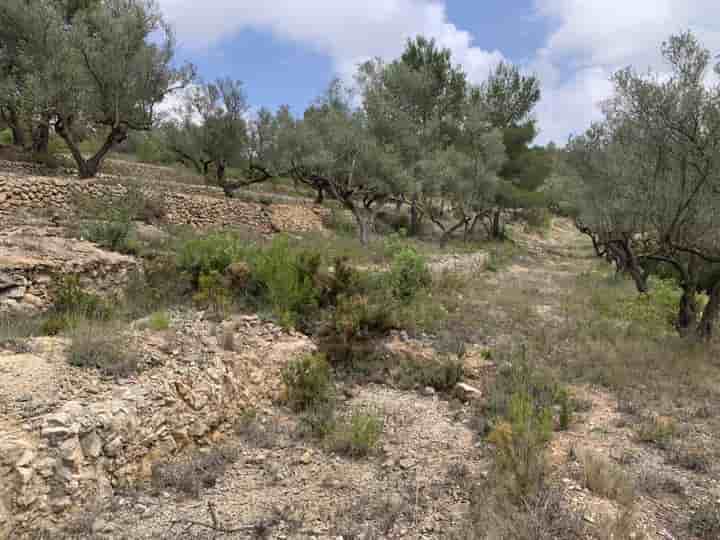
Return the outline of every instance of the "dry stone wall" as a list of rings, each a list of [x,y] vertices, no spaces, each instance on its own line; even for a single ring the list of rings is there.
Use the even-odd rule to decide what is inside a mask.
[[[0,230],[0,313],[43,310],[51,301],[53,280],[60,275],[76,275],[84,287],[106,296],[121,289],[131,271],[138,269],[138,263],[134,258],[102,250],[92,243],[63,237],[60,228],[24,225],[15,227],[7,226]]]
[[[239,316],[222,324],[220,336],[231,332],[237,346],[233,352],[222,349],[210,323],[199,314],[174,314],[170,330],[162,335],[136,326],[130,345],[142,353],[143,372],[125,381],[109,381],[86,369],[69,366],[65,359],[66,340],[58,338],[39,338],[28,342],[28,352],[0,351],[0,362],[5,368],[0,374],[0,385],[8,383],[8,390],[0,398],[0,537],[22,538],[27,531],[58,528],[75,514],[108,500],[116,490],[150,480],[154,465],[184,450],[217,442],[245,408],[264,406],[279,396],[281,370],[289,359],[316,349],[307,337],[285,331],[254,316]]]
[[[34,174],[31,166],[25,167],[21,164],[0,162],[0,220],[5,221],[27,212],[57,215],[74,214],[79,197],[88,197],[107,202],[123,196],[130,186],[137,186],[148,196],[159,200],[166,209],[168,223],[176,225],[189,225],[200,228],[246,226],[261,233],[318,231],[323,229],[323,219],[328,213],[327,209],[310,205],[303,201],[299,204],[262,204],[224,197],[221,189],[208,186],[182,184],[159,180],[150,182],[105,175],[97,179],[85,180],[63,176],[50,177]]]

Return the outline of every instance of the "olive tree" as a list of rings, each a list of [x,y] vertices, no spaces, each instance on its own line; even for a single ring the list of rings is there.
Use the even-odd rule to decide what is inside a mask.
[[[83,3],[73,3],[71,12],[68,3],[46,0],[28,3],[33,9],[42,11],[42,16],[34,18],[35,28],[25,37],[26,47],[22,55],[31,67],[24,83],[24,94],[34,114],[47,118],[67,146],[77,165],[81,178],[89,178],[96,174],[103,159],[112,148],[126,139],[130,130],[148,130],[153,127],[156,106],[168,93],[185,85],[194,76],[191,66],[176,70],[171,64],[174,50],[174,38],[153,0],[105,0],[85,8]],[[87,125],[104,133],[104,142],[93,156],[87,158],[80,152],[78,131]],[[72,13],[72,24],[68,24],[68,13]]]
[[[210,165],[214,166],[216,181],[229,194],[232,186],[225,180],[227,165],[237,165],[244,160],[247,146],[248,130],[245,114],[248,109],[241,82],[222,78],[212,83],[201,83],[193,86],[184,94],[184,101],[179,109],[180,118],[170,122],[165,126],[166,136],[170,150],[175,153],[179,160],[194,167],[197,172],[207,176],[210,171]]]
[[[395,155],[386,148],[369,130],[367,119],[363,111],[353,109],[350,98],[343,92],[339,83],[335,82],[325,96],[306,111],[303,120],[297,123],[288,141],[288,147],[285,151],[289,158],[293,175],[310,185],[321,186],[352,213],[357,223],[361,242],[367,244],[374,229],[376,216],[383,205],[406,189],[406,178]]]
[[[677,326],[682,334],[709,338],[720,314],[720,83],[708,87],[706,75],[711,66],[709,52],[701,46],[691,33],[670,37],[661,49],[669,65],[670,75],[639,74],[631,68],[620,70],[614,77],[615,94],[605,105],[606,120],[587,134],[572,141],[570,145],[591,194],[580,216],[587,228],[597,234],[598,243],[623,255],[622,263],[634,274],[639,274],[638,290],[645,291],[647,274],[659,271],[672,272],[677,278],[683,292],[678,311]],[[701,292],[707,293],[709,300],[701,313],[695,297]]]
[[[358,79],[363,90],[363,106],[367,116],[370,128],[375,137],[395,153],[399,162],[408,176],[414,179],[401,198],[410,206],[411,218],[410,234],[416,233],[424,204],[423,199],[437,192],[436,179],[430,175],[423,175],[423,169],[427,170],[426,158],[431,154],[442,155],[458,136],[467,89],[466,75],[460,67],[453,65],[450,49],[441,49],[434,40],[421,37],[407,41],[405,50],[400,58],[390,63],[385,63],[378,59],[365,63],[360,69]]]
[[[441,243],[446,243],[454,232],[463,227],[465,239],[475,227],[479,220],[487,216],[492,208],[499,179],[498,174],[506,160],[506,156],[501,132],[490,125],[485,108],[480,102],[470,100],[464,107],[463,118],[453,145],[444,150],[437,151],[421,161],[418,170],[427,187],[425,197],[421,199],[421,209],[442,232]],[[448,222],[447,215],[453,220]]]

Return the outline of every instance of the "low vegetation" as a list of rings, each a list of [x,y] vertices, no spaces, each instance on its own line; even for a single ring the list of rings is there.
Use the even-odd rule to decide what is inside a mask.
[[[708,487],[716,474],[720,352],[716,337],[720,316],[720,153],[720,85],[710,77],[712,56],[690,32],[670,37],[660,50],[669,67],[661,78],[627,68],[615,73],[602,120],[562,148],[532,146],[539,129],[534,113],[540,98],[540,80],[503,61],[477,86],[453,60],[451,51],[422,36],[408,40],[401,56],[388,62],[377,58],[358,66],[356,96],[336,80],[303,114],[262,109],[251,115],[241,82],[223,76],[212,82],[198,80],[193,66],[177,67],[173,39],[155,2],[150,0],[66,2],[7,0],[0,5],[0,142],[21,157],[54,168],[74,162],[80,178],[96,177],[111,150],[123,151],[126,158],[174,165],[194,181],[220,186],[223,195],[270,207],[282,196],[311,196],[325,212],[328,232],[264,235],[236,229],[199,231],[163,224],[170,210],[138,181],[122,180],[122,194],[103,201],[77,196],[73,236],[136,258],[141,263],[117,296],[108,297],[77,276],[56,277],[50,289],[53,303],[45,314],[30,318],[0,316],[0,347],[19,352],[32,351],[34,335],[67,337],[67,363],[109,377],[132,379],[144,366],[127,329],[158,340],[168,337],[182,309],[200,311],[228,359],[245,360],[234,315],[250,312],[313,339],[319,351],[288,362],[281,373],[282,397],[275,405],[294,427],[288,434],[252,409],[237,419],[230,444],[184,453],[153,467],[152,486],[196,497],[215,483],[245,450],[276,450],[289,441],[335,453],[342,463],[372,467],[381,461],[390,414],[352,395],[353,384],[371,382],[425,403],[443,402],[460,430],[472,425],[472,451],[489,458],[448,473],[455,500],[469,503],[460,527],[440,533],[450,538],[526,540],[639,537],[635,527],[643,497],[671,500],[684,514],[671,533],[703,539],[720,538],[720,517]],[[373,530],[388,537],[417,524],[424,509],[416,472],[414,494],[353,501],[346,520],[375,520]],[[594,401],[577,399],[578,391],[591,393],[600,404],[629,450],[618,457],[585,445],[571,446],[570,461],[560,464],[550,450],[576,436]],[[558,486],[558,470],[569,471],[586,495],[610,500],[617,515],[605,524],[590,520]],[[159,121],[154,107],[173,91],[184,89],[178,114]],[[346,522],[347,537],[371,537]],[[593,253],[569,239],[579,231]],[[149,224],[162,230],[152,239],[142,237]],[[464,381],[477,385],[470,399],[462,390]],[[572,223],[577,231],[557,231],[558,224]],[[473,266],[452,267],[456,255]]]

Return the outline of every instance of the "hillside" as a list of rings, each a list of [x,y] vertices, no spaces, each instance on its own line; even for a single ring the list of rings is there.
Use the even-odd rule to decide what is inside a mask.
[[[47,177],[5,163],[0,174],[0,308],[0,418],[0,511],[0,532],[8,538],[483,538],[485,533],[516,538],[713,538],[720,534],[717,411],[718,396],[717,345],[696,349],[673,335],[663,297],[634,298],[627,283],[594,257],[589,243],[566,218],[554,218],[547,230],[533,230],[519,220],[511,224],[511,242],[438,245],[435,240],[379,239],[366,249],[330,228],[332,210],[288,197],[257,203],[223,199],[209,188],[172,182],[171,170],[134,164],[132,178],[116,174],[89,181]],[[171,266],[191,256],[201,266],[215,256],[210,238],[236,259],[219,282],[189,282]],[[297,293],[282,265],[303,265],[302,250],[318,250],[323,259],[314,278],[319,295],[287,303]],[[112,209],[138,195],[158,211],[132,216],[129,243],[110,244],[99,223],[118,224]],[[429,282],[403,269],[403,294],[393,301],[395,272],[404,257],[429,269]],[[95,200],[90,218],[72,191],[76,189]],[[239,237],[218,237],[217,229],[241,231]],[[528,399],[530,408],[521,414],[514,399]],[[320,368],[318,350],[330,360],[327,373]],[[264,254],[278,253],[271,266],[261,266]],[[280,231],[292,233],[289,247],[283,247]],[[338,256],[345,255],[356,270],[346,270]],[[261,292],[249,292],[270,273]],[[309,358],[300,372],[287,369]],[[342,275],[359,271],[357,283]],[[266,299],[273,286],[283,293]],[[335,298],[332,289],[348,290]]]

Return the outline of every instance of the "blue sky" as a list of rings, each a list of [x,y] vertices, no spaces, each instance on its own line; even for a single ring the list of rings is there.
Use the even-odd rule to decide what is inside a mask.
[[[609,78],[614,70],[629,64],[663,70],[658,53],[660,43],[672,33],[692,28],[709,48],[720,53],[720,2],[714,0],[396,0],[159,0],[162,8],[176,29],[179,44],[178,59],[194,62],[205,80],[227,75],[243,81],[251,106],[275,108],[287,102],[298,114],[320,94],[335,75],[349,80],[357,63],[377,55],[390,60],[400,53],[406,38],[419,34],[435,37],[442,45],[450,48],[457,63],[462,64],[472,81],[480,82],[500,59],[509,60],[540,77],[544,96],[536,111],[541,131],[538,142],[565,142],[569,134],[580,132],[600,116],[599,103],[611,93]]]

